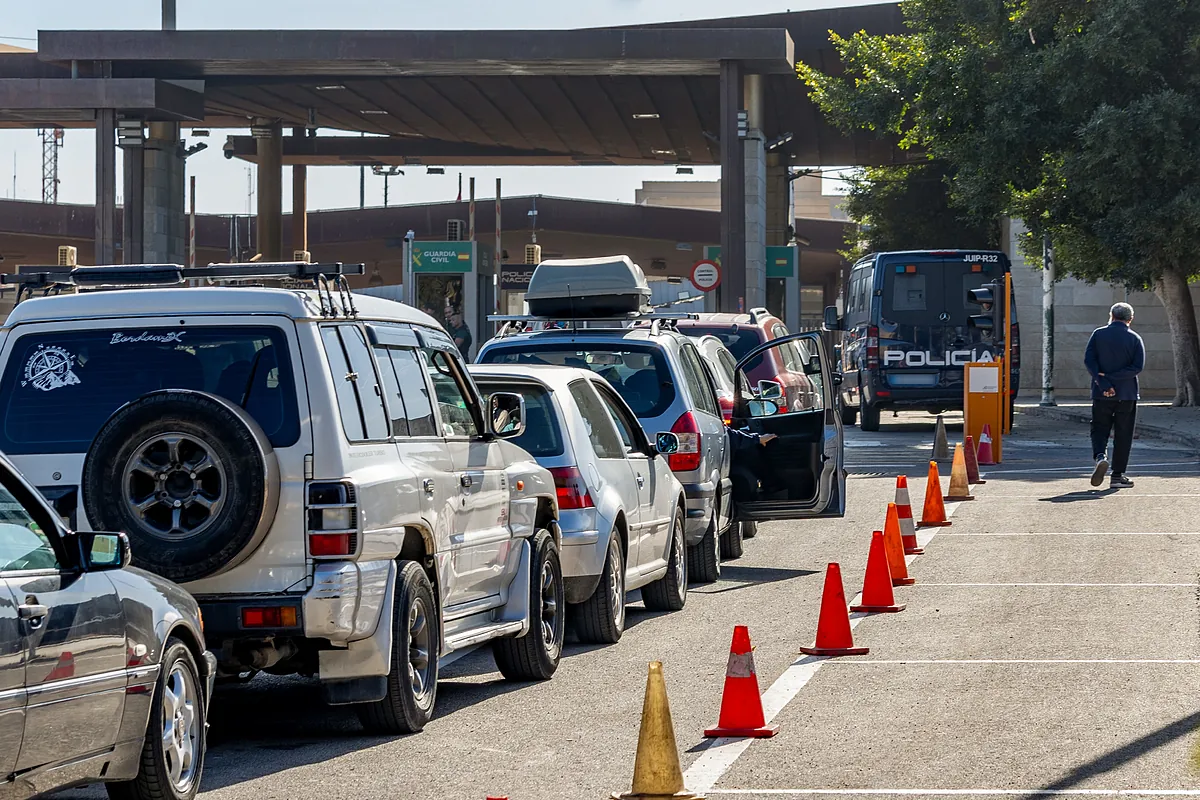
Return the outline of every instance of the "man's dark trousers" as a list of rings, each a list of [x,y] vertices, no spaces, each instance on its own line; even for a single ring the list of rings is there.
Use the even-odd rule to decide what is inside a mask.
[[[1111,463],[1112,474],[1123,475],[1127,467],[1134,433],[1137,405],[1137,400],[1118,400],[1114,398],[1098,398],[1093,400],[1091,430],[1093,455],[1097,460],[1106,453],[1109,434],[1113,433],[1113,457]]]

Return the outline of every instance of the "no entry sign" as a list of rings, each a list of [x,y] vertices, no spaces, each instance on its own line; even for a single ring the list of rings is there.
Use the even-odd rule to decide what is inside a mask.
[[[720,266],[712,260],[700,260],[693,266],[690,279],[694,286],[699,290],[705,292],[714,290],[721,282]]]

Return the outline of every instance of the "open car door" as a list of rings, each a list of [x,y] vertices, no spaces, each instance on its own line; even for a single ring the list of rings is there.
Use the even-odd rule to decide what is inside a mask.
[[[737,520],[757,521],[844,516],[846,499],[842,422],[837,411],[835,377],[819,333],[795,334],[769,341],[747,354],[737,365],[737,384],[731,425],[733,490]],[[761,376],[761,365],[771,350],[778,350],[778,357],[767,361],[784,365],[789,374],[751,384],[744,376],[752,371]]]

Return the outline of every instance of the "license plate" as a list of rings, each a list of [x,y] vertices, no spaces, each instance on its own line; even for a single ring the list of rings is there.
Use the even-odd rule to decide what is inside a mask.
[[[935,387],[938,383],[939,375],[935,373],[889,372],[887,374],[888,385],[895,387]]]

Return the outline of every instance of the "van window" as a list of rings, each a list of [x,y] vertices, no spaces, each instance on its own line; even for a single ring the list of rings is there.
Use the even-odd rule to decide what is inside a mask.
[[[383,394],[368,345],[361,329],[354,325],[324,326],[321,331],[335,386],[339,408],[345,433],[349,441],[383,440],[389,438],[390,432],[383,404]]]
[[[448,350],[434,349],[421,349],[420,355],[433,387],[443,428],[443,435],[450,437],[477,437],[480,432],[468,400],[470,394],[462,378],[462,368],[456,352],[452,356]]]
[[[258,422],[275,448],[294,445],[300,437],[300,422],[287,339],[282,328],[267,326],[189,325],[185,326],[71,330],[21,335],[13,341],[0,389],[0,450],[12,455],[86,452],[99,429],[117,409],[147,393],[162,389],[191,389],[216,394],[242,406]]]
[[[938,317],[946,307],[943,283],[947,265],[940,262],[897,262],[886,263],[882,268],[884,273],[884,301],[881,313],[883,319],[898,323],[921,325],[942,324]],[[964,308],[964,303],[959,303],[960,308]]]
[[[897,274],[893,283],[891,299],[891,310],[896,311],[924,311],[928,310],[926,299],[926,276],[922,274]]]
[[[407,422],[408,436],[437,436],[438,434],[428,387],[425,378],[425,371],[414,350],[403,348],[387,348],[403,402],[403,407]],[[397,413],[393,410],[393,417]]]

